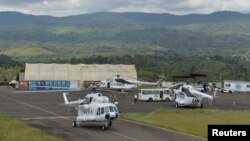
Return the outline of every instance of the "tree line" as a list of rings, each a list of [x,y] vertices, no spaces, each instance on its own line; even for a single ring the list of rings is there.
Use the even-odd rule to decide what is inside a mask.
[[[69,59],[59,58],[54,58],[45,62],[41,58],[32,63],[59,63],[61,64],[66,63],[77,64],[81,63],[88,64],[134,64],[137,70],[138,78],[149,81],[153,81],[157,80],[159,75],[163,75],[169,81],[173,80],[171,76],[178,75],[188,75],[191,73],[200,73],[208,75],[208,81],[219,81],[224,79],[229,80],[243,80],[250,81],[250,70],[249,61],[245,60],[240,57],[224,56],[200,56],[196,55],[192,56],[180,54],[173,51],[163,52],[157,52],[157,51],[152,54],[123,55],[117,55],[107,56],[95,55],[87,57],[73,57]],[[17,76],[20,71],[24,71],[25,67],[25,62],[14,61],[8,56],[4,55],[0,55],[0,77],[4,77],[10,80]]]

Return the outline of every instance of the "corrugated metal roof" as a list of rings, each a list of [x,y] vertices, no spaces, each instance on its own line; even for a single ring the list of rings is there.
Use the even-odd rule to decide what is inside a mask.
[[[84,81],[100,81],[105,80],[108,78],[113,75],[119,74],[125,77],[127,76],[131,78],[137,79],[137,74],[136,70],[135,65],[113,64],[75,64],[77,65],[69,64],[45,64],[41,63],[37,64],[30,64],[26,63],[25,72],[25,80],[79,80],[83,82]]]

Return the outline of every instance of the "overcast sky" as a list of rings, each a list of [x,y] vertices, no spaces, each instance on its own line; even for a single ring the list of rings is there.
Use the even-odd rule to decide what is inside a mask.
[[[63,16],[80,14],[98,12],[136,12],[159,13],[169,13],[181,15],[185,14],[196,13],[204,14],[211,13],[217,11],[236,11],[244,13],[250,13],[250,0],[0,0],[0,11],[16,11],[28,14],[41,15]]]

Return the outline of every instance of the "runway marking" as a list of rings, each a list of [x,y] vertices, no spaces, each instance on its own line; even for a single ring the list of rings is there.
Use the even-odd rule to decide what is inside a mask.
[[[13,91],[13,93],[39,93],[52,92],[70,92],[74,91],[72,92],[77,91],[81,91],[81,89],[78,89],[74,90],[43,90],[37,91],[39,90],[33,91],[22,91],[16,90],[18,91]]]
[[[50,119],[61,119],[61,117],[56,117],[58,116],[54,117],[34,117],[20,118],[18,118],[16,119],[26,121],[31,120],[37,120]],[[69,117],[64,116],[64,118],[73,119],[74,117],[73,116],[69,116]]]
[[[121,134],[117,132],[112,131],[108,131],[108,132],[112,132],[111,133],[125,138],[135,141],[141,141],[139,140],[134,138]]]
[[[1,95],[0,96],[1,97],[2,97],[9,100],[13,101],[20,104],[26,105],[26,106],[34,108],[42,111],[53,115],[60,118],[70,121],[71,121],[70,118],[54,113],[44,109],[40,108],[24,102],[19,100],[13,99],[15,98],[11,98]],[[107,131],[115,135],[131,140],[136,141],[141,141],[134,138],[121,134],[117,132],[111,131]]]
[[[142,125],[151,127],[163,130],[174,132],[181,134],[187,135],[193,137],[199,138],[204,140],[208,140],[206,138],[200,137],[198,136],[185,133],[174,130],[169,129],[165,128],[152,125],[148,124],[145,124],[140,122],[123,119],[119,119],[121,120],[132,123]]]
[[[63,119],[69,120],[69,119],[65,117],[55,113],[49,111],[38,107],[32,105],[24,102],[22,101],[21,101],[11,98],[1,95],[0,96],[2,97],[9,100],[15,101],[17,103],[21,104],[34,108],[45,112],[53,115],[59,117]]]

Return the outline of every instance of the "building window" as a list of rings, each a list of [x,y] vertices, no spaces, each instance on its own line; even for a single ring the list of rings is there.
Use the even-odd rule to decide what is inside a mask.
[[[250,85],[247,85],[247,88],[250,88]]]

